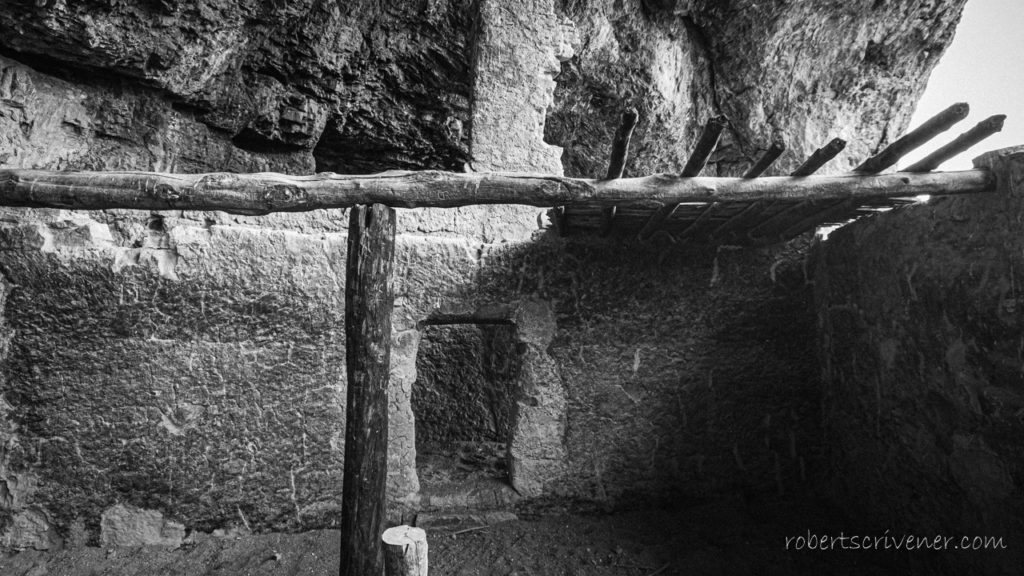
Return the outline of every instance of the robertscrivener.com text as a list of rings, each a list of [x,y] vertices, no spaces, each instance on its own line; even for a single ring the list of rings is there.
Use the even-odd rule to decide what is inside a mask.
[[[841,531],[838,535],[830,534],[816,534],[809,531],[804,535],[785,537],[785,550],[813,550],[817,551],[842,550],[902,550],[906,551],[923,550],[1000,550],[1008,548],[1002,537],[961,535],[953,536],[940,535],[924,536],[904,534],[895,536],[887,531],[880,535],[847,535]]]

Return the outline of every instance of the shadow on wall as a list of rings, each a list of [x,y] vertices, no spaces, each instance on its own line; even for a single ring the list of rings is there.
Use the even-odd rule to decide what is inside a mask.
[[[1024,536],[1024,459],[1024,388],[1022,352],[1024,328],[1018,294],[1024,275],[1019,227],[1024,206],[1012,193],[972,198],[945,198],[862,221],[835,232],[825,246],[817,269],[818,309],[822,324],[821,351],[825,376],[824,423],[835,495],[868,530],[949,535],[1003,537],[1007,550],[962,550],[920,555],[921,573],[1016,574],[1020,569]]]
[[[632,245],[595,240],[546,238],[536,243],[510,248],[489,256],[480,277],[479,296],[494,298],[502,293],[527,294],[552,302],[558,328],[548,351],[557,364],[566,390],[566,475],[548,487],[548,494],[610,502],[632,495],[647,497],[703,496],[739,490],[759,493],[798,492],[811,488],[820,473],[819,374],[814,352],[815,335],[811,288],[802,267],[807,240],[772,249],[732,250],[701,246],[679,248]]]

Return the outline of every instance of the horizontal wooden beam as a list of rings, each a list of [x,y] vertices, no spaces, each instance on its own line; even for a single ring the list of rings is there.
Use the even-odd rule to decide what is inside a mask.
[[[309,176],[293,176],[271,173],[241,174],[216,173],[187,175],[140,172],[68,172],[10,169],[0,171],[0,206],[42,207],[75,210],[113,209],[222,211],[250,215],[343,208],[376,203],[398,208],[453,207],[481,204],[514,204],[548,207],[577,204],[654,208],[686,202],[744,202],[767,200],[871,198],[974,193],[994,191],[994,177],[985,168],[958,172],[921,173],[849,174],[832,176],[739,178],[685,177],[668,174],[609,180],[580,179],[522,173],[456,173],[436,171],[399,171],[368,175],[342,175],[327,173]]]
[[[689,178],[698,176],[706,165],[717,146],[723,131],[728,125],[727,116],[721,115],[709,119],[705,125],[689,158],[679,177]],[[642,241],[648,240],[672,214],[678,206],[678,203],[670,203],[662,206],[652,213],[645,224],[639,232],[637,237]]]

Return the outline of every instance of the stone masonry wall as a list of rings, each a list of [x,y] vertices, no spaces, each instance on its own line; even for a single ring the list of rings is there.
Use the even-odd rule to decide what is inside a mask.
[[[1024,532],[1024,487],[1022,416],[1024,412],[1024,363],[1021,358],[1024,329],[1019,291],[1022,281],[1021,242],[1016,230],[1024,209],[1021,193],[1005,191],[999,195],[942,199],[873,218],[839,230],[822,247],[815,285],[822,333],[821,350],[826,387],[824,410],[829,458],[839,500],[858,510],[867,529],[907,533],[1003,537],[1007,550],[951,551],[924,557],[924,573],[964,573],[1011,574],[1019,570]],[[1024,153],[1017,148],[1016,163],[1021,166]]]
[[[358,2],[40,2],[0,0],[0,167],[198,171],[370,172],[394,168],[507,169],[558,172],[560,153],[570,175],[598,172],[618,113],[628,104],[641,109],[632,173],[676,168],[707,114],[729,112],[734,139],[712,169],[725,173],[752,159],[767,128],[740,112],[758,107],[738,97],[749,82],[789,139],[792,151],[806,152],[836,134],[836,109],[864,152],[898,133],[963,4],[913,8],[875,2],[829,3],[817,14],[782,1],[721,3],[497,1]],[[295,530],[337,523],[344,422],[343,303],[346,213],[339,211],[247,217],[210,212],[156,214],[2,209],[0,213],[0,268],[5,284],[5,355],[0,383],[0,529],[4,548],[57,546],[60,539],[96,538],[104,511],[155,510],[190,529]],[[554,237],[536,208],[497,206],[399,212],[388,488],[397,510],[417,505],[411,404],[420,321],[444,309],[515,311],[526,365],[518,411],[551,432],[537,445],[517,447],[521,464],[543,472],[522,489],[530,494],[615,501],[621,498],[801,489],[821,473],[817,368],[813,358],[813,312],[803,266],[804,244],[756,250],[630,245]],[[827,50],[815,64],[864,82],[791,91],[787,83],[760,83],[763,76],[815,75],[796,54],[833,41],[810,32],[823,24],[867,30],[849,50]],[[770,67],[749,58],[763,38],[750,35],[751,23],[764,21],[777,56]],[[898,68],[865,65],[880,50]],[[892,115],[872,112],[884,100]],[[724,82],[734,59],[744,63]]]

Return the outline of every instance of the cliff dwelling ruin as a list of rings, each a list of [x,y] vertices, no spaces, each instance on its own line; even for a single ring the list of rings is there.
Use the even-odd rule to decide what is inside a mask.
[[[0,0],[0,574],[426,574],[470,575],[668,574],[1017,574],[1024,557],[1024,308],[1017,293],[1024,280],[1019,224],[1024,216],[1024,148],[989,150],[983,140],[1002,128],[1005,115],[977,118],[957,102],[921,125],[909,126],[915,103],[953,35],[966,1],[598,0],[112,1]],[[985,549],[793,549],[813,534],[992,538]],[[971,170],[943,172],[941,163],[963,153],[976,158]],[[390,546],[381,533],[395,526],[420,545]],[[915,148],[929,151],[922,161],[900,163]],[[939,133],[960,134],[950,145],[935,145]]]

